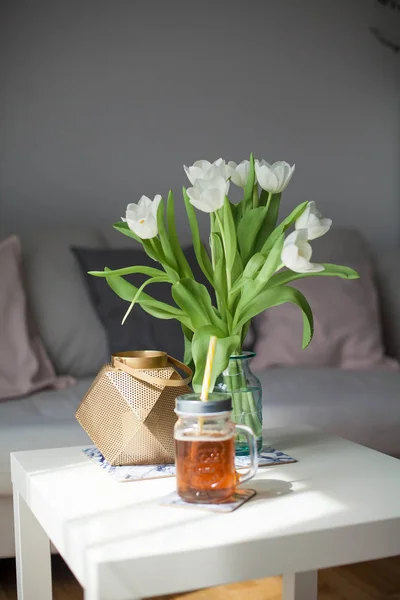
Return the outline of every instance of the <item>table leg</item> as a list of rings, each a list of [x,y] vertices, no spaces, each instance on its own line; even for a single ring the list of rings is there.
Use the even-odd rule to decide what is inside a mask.
[[[309,572],[289,574],[285,574],[283,577],[283,600],[317,600],[318,596],[318,571],[309,571]]]
[[[14,519],[16,554],[17,586],[18,600],[52,600],[51,564],[50,544],[47,536],[28,506],[17,490],[14,489]]]

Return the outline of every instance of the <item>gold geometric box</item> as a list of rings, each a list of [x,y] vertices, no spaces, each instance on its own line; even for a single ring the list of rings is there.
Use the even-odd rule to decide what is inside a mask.
[[[174,411],[176,397],[190,391],[186,384],[190,382],[191,370],[185,365],[163,352],[147,351],[123,352],[112,356],[112,364],[105,365],[98,374],[77,409],[76,418],[108,462],[114,466],[125,465],[165,464],[173,462],[175,458],[174,441],[174,426],[177,418]],[[184,380],[174,367],[178,367],[189,375]]]

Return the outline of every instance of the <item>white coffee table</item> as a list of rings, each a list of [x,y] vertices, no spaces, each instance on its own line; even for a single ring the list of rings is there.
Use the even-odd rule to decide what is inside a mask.
[[[84,456],[80,447],[12,453],[12,475],[14,490],[18,586],[18,600],[50,600],[52,596],[49,543],[50,539],[84,588],[86,600],[131,600],[284,573],[284,600],[311,600],[317,598],[317,569],[400,554],[400,461],[341,439],[310,430],[290,431],[266,431],[265,437],[273,446],[299,459],[298,463],[259,469],[257,477],[246,485],[257,490],[257,496],[235,512],[221,515],[200,510],[159,506],[159,500],[175,488],[174,478],[141,482],[118,483]]]

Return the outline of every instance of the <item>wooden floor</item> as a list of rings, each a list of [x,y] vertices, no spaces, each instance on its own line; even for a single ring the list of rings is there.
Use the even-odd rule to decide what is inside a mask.
[[[324,570],[319,572],[319,600],[400,600],[400,557]],[[281,600],[281,581],[279,577],[264,579],[172,596],[163,596],[162,600],[244,600]],[[52,558],[54,591],[53,600],[83,600],[82,589],[60,557],[56,556]],[[16,600],[15,575],[15,568],[14,559],[0,560],[0,600]]]

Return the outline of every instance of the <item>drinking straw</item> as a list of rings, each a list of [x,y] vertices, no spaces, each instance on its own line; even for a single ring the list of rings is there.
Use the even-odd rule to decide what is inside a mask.
[[[207,354],[205,371],[204,373],[200,398],[204,402],[208,401],[209,390],[211,379],[212,369],[215,352],[216,348],[217,338],[216,336],[211,336],[209,341],[209,345]],[[198,432],[200,436],[203,432],[204,419],[200,417],[198,422],[199,430]]]
[[[212,369],[215,353],[217,340],[217,336],[211,336],[210,338],[208,350],[204,375],[203,379],[200,399],[203,401],[208,401],[209,390],[211,379]]]

